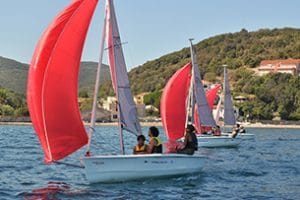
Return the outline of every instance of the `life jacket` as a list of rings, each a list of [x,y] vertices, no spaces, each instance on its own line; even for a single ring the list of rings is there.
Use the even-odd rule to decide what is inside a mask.
[[[152,137],[150,141],[152,140],[156,140],[157,143],[153,148],[151,153],[162,153],[162,144],[163,144],[161,140],[159,139],[161,138],[156,137]]]
[[[135,153],[140,153],[148,151],[147,150],[147,146],[145,143],[144,145],[140,147],[139,145],[136,145],[134,148]]]

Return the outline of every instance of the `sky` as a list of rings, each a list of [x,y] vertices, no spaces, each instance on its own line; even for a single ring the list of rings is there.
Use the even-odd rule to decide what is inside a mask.
[[[188,38],[194,38],[197,43],[206,38],[220,34],[240,31],[243,27],[249,31],[254,31],[263,28],[276,28],[289,27],[300,28],[299,12],[300,4],[300,0],[115,0],[114,2],[122,41],[127,43],[123,45],[127,66],[129,69],[137,66],[171,52],[179,50],[189,45]],[[30,63],[31,58],[38,40],[53,18],[66,6],[73,1],[71,0],[1,0],[0,13],[0,56],[8,57],[26,63]],[[105,0],[99,0],[98,6],[91,25],[89,31],[84,50],[82,60],[87,61],[97,61],[99,56],[99,51],[104,15],[104,10]],[[107,62],[106,58],[103,62]]]

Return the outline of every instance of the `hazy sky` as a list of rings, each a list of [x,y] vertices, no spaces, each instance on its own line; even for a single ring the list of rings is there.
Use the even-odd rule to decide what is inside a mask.
[[[188,38],[194,37],[197,42],[204,39],[218,34],[238,31],[243,28],[250,30],[256,30],[261,28],[288,27],[300,28],[299,12],[300,6],[300,0],[115,0],[115,7],[121,34],[122,42],[129,42],[124,47],[125,55],[128,67],[129,68],[133,67],[166,54],[188,46]],[[1,0],[0,13],[0,22],[1,26],[0,35],[0,55],[18,60],[22,62],[29,63],[36,44],[41,34],[58,12],[71,2],[71,0]],[[101,35],[104,12],[105,0],[99,0],[97,10],[94,16],[85,47],[82,60],[98,61],[99,45]]]

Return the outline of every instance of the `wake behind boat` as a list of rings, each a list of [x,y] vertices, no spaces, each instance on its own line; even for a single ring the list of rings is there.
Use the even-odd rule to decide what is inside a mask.
[[[85,168],[86,176],[89,182],[113,182],[143,178],[180,175],[195,172],[201,169],[206,158],[199,156],[164,154],[138,155],[124,155],[123,134],[124,130],[137,135],[142,135],[141,128],[137,115],[137,111],[132,96],[123,53],[114,7],[113,0],[106,0],[106,12],[101,43],[101,49],[95,86],[93,107],[89,135],[86,131],[80,116],[78,104],[78,76],[80,61],[84,43],[91,19],[97,5],[98,0],[74,0],[69,6],[58,15],[46,30],[36,48],[29,71],[27,96],[29,109],[34,127],[45,155],[45,162],[51,164],[64,158],[87,145],[86,157],[82,159]],[[100,70],[102,63],[105,41],[107,45],[113,87],[117,98],[119,138],[120,142],[120,155],[94,156],[90,151],[90,146],[95,124],[97,101],[100,80]]]

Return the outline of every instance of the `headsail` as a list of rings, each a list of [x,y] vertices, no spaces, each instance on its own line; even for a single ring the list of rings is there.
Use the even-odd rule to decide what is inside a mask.
[[[176,72],[170,79],[164,88],[161,100],[161,107],[160,112],[164,129],[169,140],[176,140],[184,136],[185,128],[186,111],[186,107],[188,92],[190,86],[191,70],[191,63],[189,63],[183,67]]]
[[[119,109],[120,116],[119,116],[122,128],[137,135],[141,135],[141,128],[138,117],[137,112],[136,106],[133,100],[128,76],[124,57],[122,47],[122,45],[119,33],[117,21],[113,4],[113,0],[107,0],[106,10],[107,14],[107,40],[109,55],[109,60],[111,72],[111,76],[113,81],[113,86],[118,99]]]
[[[200,120],[200,125],[203,126],[207,126],[212,127],[216,126],[216,124],[213,118],[212,112],[209,106],[204,89],[201,79],[200,71],[197,64],[196,63],[196,55],[194,49],[193,51],[193,46],[191,43],[191,54],[193,62],[193,66],[192,68],[194,75],[194,93],[196,104],[196,105],[198,112],[198,116]]]
[[[77,98],[78,94],[78,77],[80,61],[84,43],[90,22],[98,1],[96,0],[74,0],[69,6],[58,15],[50,25],[40,40],[36,48],[30,67],[28,77],[27,100],[31,118],[44,152],[45,156],[44,160],[47,163],[61,159],[77,150],[86,144],[88,140],[86,132],[82,122],[78,106]]]
[[[228,79],[227,68],[228,67],[224,66],[224,101],[224,124],[227,125],[235,125],[236,123],[236,119],[234,113],[233,105],[232,100],[230,89],[229,81]]]

